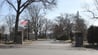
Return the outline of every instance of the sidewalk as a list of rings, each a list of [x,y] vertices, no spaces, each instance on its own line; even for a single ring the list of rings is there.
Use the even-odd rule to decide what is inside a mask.
[[[24,41],[23,44],[0,44],[0,48],[21,48],[25,46],[30,46],[28,45],[32,44],[32,41]]]

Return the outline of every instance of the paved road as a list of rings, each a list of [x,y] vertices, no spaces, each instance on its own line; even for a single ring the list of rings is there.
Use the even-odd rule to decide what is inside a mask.
[[[4,48],[0,49],[0,55],[98,55],[98,50],[95,50],[83,48],[75,48],[71,47],[69,43],[61,42],[55,41],[57,42],[51,41],[34,41],[31,45],[20,48],[6,48],[2,49]]]

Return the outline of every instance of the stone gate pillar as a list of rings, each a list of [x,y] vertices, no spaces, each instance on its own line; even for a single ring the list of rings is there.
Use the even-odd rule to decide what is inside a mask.
[[[75,47],[82,47],[83,45],[83,33],[79,32],[76,32],[75,35]]]
[[[18,31],[17,39],[16,44],[22,44],[23,40],[23,35],[22,31]]]

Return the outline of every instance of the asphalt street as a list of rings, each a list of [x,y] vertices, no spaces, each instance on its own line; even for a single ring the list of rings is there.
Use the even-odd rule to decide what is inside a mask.
[[[79,48],[71,47],[71,44],[69,43],[61,42],[57,41],[46,40],[42,41],[33,41],[32,44],[28,45],[29,46],[25,46],[18,48],[0,48],[0,55],[98,55],[98,50],[83,48]]]

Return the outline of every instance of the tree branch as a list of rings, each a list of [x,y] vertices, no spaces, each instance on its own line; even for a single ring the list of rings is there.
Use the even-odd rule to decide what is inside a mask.
[[[17,11],[17,10],[13,4],[8,0],[6,0],[7,3],[12,6],[15,11]]]
[[[47,0],[45,1],[50,4],[55,4],[55,0],[50,1],[50,2]]]
[[[24,5],[25,7],[25,4],[29,1],[27,0],[27,1],[23,3],[20,7],[21,9]]]
[[[93,18],[96,18],[98,17],[95,17],[95,13],[93,11],[89,10],[86,11],[90,13],[93,15]]]
[[[22,7],[20,13],[24,11],[24,10],[29,4],[28,2],[24,7],[23,5],[23,9]]]
[[[21,10],[20,13],[23,12],[26,7],[32,3],[36,1],[34,0],[26,0],[28,1],[24,2],[24,4],[20,6]]]

